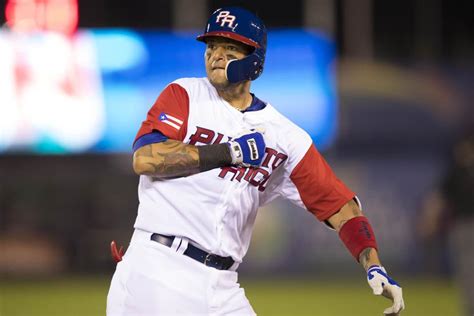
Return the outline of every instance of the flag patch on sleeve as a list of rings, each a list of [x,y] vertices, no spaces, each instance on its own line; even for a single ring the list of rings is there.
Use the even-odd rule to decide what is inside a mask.
[[[161,113],[159,116],[159,121],[160,121],[178,130],[180,129],[183,123],[183,121],[169,114],[167,114],[163,112],[161,112]]]

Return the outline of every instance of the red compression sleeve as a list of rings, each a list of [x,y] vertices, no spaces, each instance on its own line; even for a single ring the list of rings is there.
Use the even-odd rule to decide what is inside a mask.
[[[358,262],[359,260],[359,256],[362,251],[366,248],[373,248],[377,249],[377,246],[374,233],[370,224],[365,216],[360,216],[358,217],[354,217],[344,224],[339,232],[339,236],[345,245]]]

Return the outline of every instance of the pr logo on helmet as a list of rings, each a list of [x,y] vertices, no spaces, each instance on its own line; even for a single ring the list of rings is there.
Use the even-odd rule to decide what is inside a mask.
[[[220,23],[220,26],[223,27],[227,24],[228,27],[234,29],[237,25],[234,26],[234,23],[236,19],[236,16],[232,15],[231,15],[229,11],[220,11],[216,19],[216,23]]]

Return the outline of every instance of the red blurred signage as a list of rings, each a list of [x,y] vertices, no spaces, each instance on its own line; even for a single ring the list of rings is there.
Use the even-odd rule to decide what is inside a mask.
[[[78,23],[78,0],[8,0],[5,11],[7,25],[13,30],[22,32],[45,31],[50,31],[60,33],[66,35],[71,35],[76,31]]]

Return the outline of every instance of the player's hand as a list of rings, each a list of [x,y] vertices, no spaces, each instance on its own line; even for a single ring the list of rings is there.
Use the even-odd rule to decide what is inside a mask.
[[[250,130],[242,133],[237,137],[228,142],[229,147],[232,158],[232,164],[235,165],[247,167],[258,167],[262,162],[265,152],[265,142],[262,133],[254,129]]]
[[[388,275],[383,267],[376,265],[372,265],[367,271],[367,279],[369,284],[373,291],[374,295],[381,295],[392,300],[393,304],[390,308],[385,309],[384,314],[387,315],[399,315],[401,311],[405,308],[402,292],[402,289],[398,283],[388,276]]]

